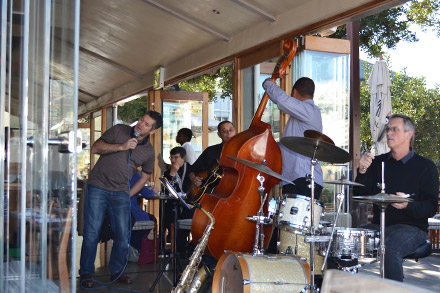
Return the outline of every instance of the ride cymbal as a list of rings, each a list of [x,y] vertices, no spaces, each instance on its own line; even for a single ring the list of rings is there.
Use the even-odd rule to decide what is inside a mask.
[[[345,163],[351,160],[349,153],[342,149],[328,142],[318,139],[306,137],[285,137],[280,140],[282,145],[293,151],[305,156],[316,159],[320,161],[332,163]]]

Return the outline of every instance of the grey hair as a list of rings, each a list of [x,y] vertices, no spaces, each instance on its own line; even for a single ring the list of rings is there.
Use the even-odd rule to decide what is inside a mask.
[[[415,124],[412,118],[403,114],[392,114],[394,115],[390,116],[389,120],[396,118],[400,118],[403,119],[405,131],[413,131],[413,136],[412,134],[410,145],[413,146],[415,138]]]

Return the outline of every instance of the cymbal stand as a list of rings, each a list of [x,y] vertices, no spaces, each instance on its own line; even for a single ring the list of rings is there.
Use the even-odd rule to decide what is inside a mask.
[[[258,191],[260,195],[260,207],[257,213],[257,217],[255,234],[255,238],[253,250],[253,255],[260,255],[264,254],[264,235],[263,224],[265,219],[262,217],[263,213],[263,207],[268,195],[267,192],[265,195],[265,188],[263,184],[265,180],[264,176],[260,175],[262,173],[259,173],[256,178],[260,182],[260,186],[258,187]]]
[[[314,247],[315,241],[314,236],[315,238],[314,216],[314,193],[315,189],[314,172],[315,167],[318,163],[318,160],[315,159],[316,149],[315,147],[315,151],[313,156],[311,160],[311,223],[311,234],[312,238],[310,242],[310,278],[311,282],[310,287],[311,292],[316,292],[316,288],[314,282],[315,269],[314,260]]]
[[[321,270],[324,271],[328,257],[328,256],[330,252],[332,241],[336,225],[337,225],[338,216],[339,216],[344,198],[345,196],[342,188],[342,192],[338,193],[337,198],[339,202],[337,213],[335,217],[334,222],[332,226],[332,229],[325,256]]]
[[[388,204],[387,203],[383,203],[381,204],[380,205],[381,214],[380,221],[380,251],[381,255],[380,256],[380,278],[384,278],[385,255],[385,210]],[[381,193],[385,193],[384,169],[384,162],[382,162],[382,176],[381,189]]]

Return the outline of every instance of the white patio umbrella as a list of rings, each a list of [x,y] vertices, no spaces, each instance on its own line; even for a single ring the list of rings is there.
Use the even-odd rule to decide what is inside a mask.
[[[380,60],[374,64],[368,80],[368,84],[370,87],[371,94],[370,107],[370,126],[373,144],[372,149],[375,153],[377,155],[385,153],[389,151],[387,144],[386,134],[384,130],[389,118],[392,113],[390,89],[391,83],[388,67],[386,61]]]

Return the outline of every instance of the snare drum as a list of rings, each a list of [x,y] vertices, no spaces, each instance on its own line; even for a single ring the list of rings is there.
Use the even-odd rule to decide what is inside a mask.
[[[305,258],[310,267],[310,247],[311,243],[305,243],[305,235],[287,232],[280,229],[280,241],[279,252],[281,253],[292,252],[293,256]],[[324,254],[320,253],[320,242],[315,242],[314,247],[314,265],[316,275],[322,275],[326,269],[326,267],[322,271],[322,266],[324,262]]]
[[[336,227],[333,237],[330,251],[329,256],[340,258],[350,258],[354,259],[373,258],[377,256],[377,252],[379,245],[379,232],[374,230],[365,229],[359,228],[350,228]],[[331,233],[331,228],[329,228],[327,233]]]
[[[277,221],[279,228],[288,231],[302,234],[306,232],[310,232],[311,224],[311,198],[305,196],[299,195],[293,195],[285,194],[279,204],[279,211]],[[315,230],[318,230],[321,216],[325,207],[321,202],[315,200],[314,207],[314,226]]]
[[[219,260],[217,264],[213,280],[212,289],[212,293],[221,292],[299,292],[305,290],[309,283],[310,273],[310,268],[306,262],[293,256],[271,255],[258,255],[225,253]]]

